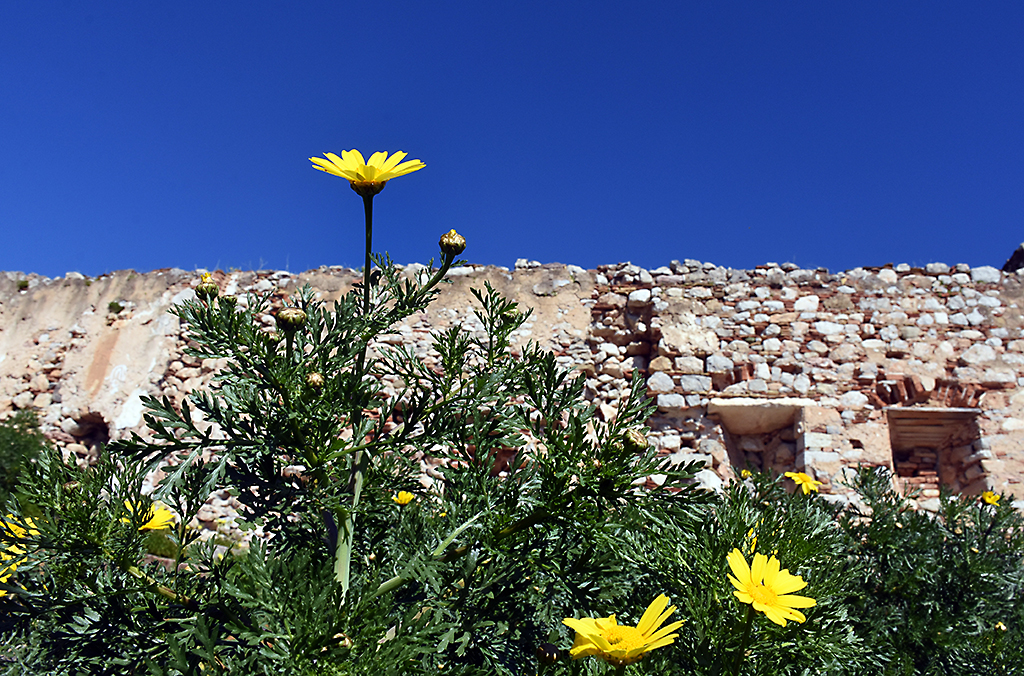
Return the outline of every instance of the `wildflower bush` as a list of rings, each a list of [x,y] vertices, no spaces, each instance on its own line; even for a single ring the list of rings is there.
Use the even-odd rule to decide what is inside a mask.
[[[25,417],[0,427],[0,455],[8,481],[0,527],[0,665],[10,674],[799,674],[958,673],[972,663],[976,673],[1010,673],[1021,661],[1022,521],[1008,505],[944,496],[939,515],[914,512],[879,469],[861,472],[854,480],[866,509],[842,509],[821,498],[811,477],[750,474],[717,494],[696,487],[697,465],[671,465],[650,448],[642,431],[652,408],[639,377],[613,422],[602,422],[582,396],[582,384],[535,344],[514,349],[509,339],[529,314],[487,286],[474,291],[483,332],[472,334],[457,326],[434,337],[434,366],[407,347],[380,345],[373,340],[401,320],[427,308],[467,243],[454,230],[441,236],[439,257],[418,278],[403,277],[388,258],[372,254],[373,201],[389,181],[424,167],[418,160],[352,151],[313,159],[314,167],[346,180],[364,204],[365,247],[364,279],[352,292],[328,307],[307,287],[290,296],[270,332],[257,319],[272,307],[269,293],[239,303],[204,276],[194,299],[176,307],[195,357],[227,360],[212,389],[191,393],[179,408],[167,399],[146,399],[151,441],[135,436],[108,445],[96,465],[84,471],[47,448]],[[189,526],[213,493],[225,489],[239,500],[241,525],[257,531],[248,549],[227,552]],[[143,495],[144,478],[159,469],[157,491]],[[655,489],[638,487],[655,472],[667,478]],[[394,395],[384,390],[383,381],[400,383]]]

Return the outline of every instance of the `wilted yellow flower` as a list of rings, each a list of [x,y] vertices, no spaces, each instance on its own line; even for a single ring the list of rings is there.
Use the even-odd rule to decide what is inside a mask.
[[[799,576],[791,575],[787,569],[780,570],[780,563],[775,556],[769,558],[762,554],[754,554],[752,567],[748,565],[740,549],[736,548],[726,557],[732,573],[728,578],[735,588],[734,594],[741,602],[751,604],[755,610],[765,613],[770,620],[784,627],[789,619],[802,623],[807,618],[795,608],[806,608],[816,606],[816,600],[791,594],[802,589],[808,584]]]
[[[325,153],[326,159],[311,157],[310,161],[314,163],[313,168],[347,179],[355,191],[361,195],[374,195],[382,190],[387,181],[423,168],[425,164],[421,160],[400,161],[408,154],[400,151],[395,153],[389,158],[386,152],[375,152],[367,162],[358,150],[343,151],[340,157],[333,153]]]
[[[139,527],[138,531],[159,530],[170,527],[173,523],[175,517],[171,511],[163,507],[157,507],[150,504],[145,515],[146,522]],[[135,506],[129,500],[125,500],[124,505],[130,514],[135,514]],[[131,518],[127,517],[122,517],[120,522],[131,523]]]
[[[17,563],[6,563],[20,557],[25,554],[25,550],[16,544],[9,544],[0,550],[0,583],[6,583],[10,577],[17,570]],[[0,527],[18,539],[23,539],[27,534],[36,535],[39,533],[34,528],[31,519],[25,519],[27,529],[20,526],[12,521],[13,515],[7,515],[5,519],[0,519]],[[0,589],[0,597],[6,595],[6,591]]]
[[[989,505],[998,506],[1001,496],[991,491],[984,491],[981,495],[983,501]]]
[[[399,491],[396,495],[392,497],[393,501],[400,505],[406,505],[410,503],[416,497],[413,493],[406,491]]]
[[[818,491],[818,487],[824,483],[813,479],[808,475],[802,472],[786,472],[785,476],[793,480],[796,484],[802,488],[804,494],[809,494],[812,490],[816,492]]]
[[[570,654],[573,659],[594,655],[617,667],[634,663],[642,659],[645,653],[673,643],[678,634],[672,633],[682,625],[684,621],[677,621],[659,629],[663,622],[676,610],[675,606],[667,607],[670,599],[662,593],[650,604],[636,627],[619,625],[614,614],[606,618],[564,618],[563,623],[577,632]]]

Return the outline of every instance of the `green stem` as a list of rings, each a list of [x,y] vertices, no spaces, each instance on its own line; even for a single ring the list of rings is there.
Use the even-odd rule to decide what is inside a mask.
[[[365,258],[364,263],[363,286],[364,295],[363,304],[363,311],[364,315],[368,315],[370,310],[370,275],[372,243],[372,207],[373,195],[363,195],[365,219]]]
[[[354,454],[352,462],[352,473],[350,479],[350,487],[352,491],[352,499],[351,508],[345,516],[336,554],[335,567],[335,579],[342,585],[342,604],[346,600],[350,585],[351,558],[354,539],[355,513],[358,506],[364,479],[367,457],[365,451],[359,451]],[[363,195],[365,222],[365,243],[363,281],[363,314],[366,318],[370,313],[370,282],[372,242],[372,205],[373,195]],[[355,372],[357,381],[362,379],[367,345],[364,343],[358,356]],[[360,410],[355,410],[352,417],[353,425],[357,429],[362,416]]]
[[[623,676],[625,675],[626,665],[621,665],[617,667],[616,668],[614,674],[616,676]]]
[[[740,645],[735,657],[732,670],[733,676],[739,676],[740,670],[748,643],[752,625],[754,613],[753,604],[747,606],[746,616]]]

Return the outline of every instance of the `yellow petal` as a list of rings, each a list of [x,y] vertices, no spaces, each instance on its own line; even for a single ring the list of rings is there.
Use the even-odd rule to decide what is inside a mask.
[[[659,617],[669,602],[669,597],[661,593],[648,607],[636,627],[641,634],[646,635],[658,627],[664,619]]]
[[[680,620],[667,625],[651,635],[648,640],[650,642],[657,642],[667,637],[682,626],[685,622],[685,620]],[[678,634],[673,634],[674,636]]]
[[[342,152],[342,156],[345,160],[347,162],[357,166],[361,166],[367,164],[359,151],[355,149],[351,150]]]
[[[378,151],[373,154],[367,162],[366,164],[377,168],[383,172],[382,166],[387,157],[387,153],[382,151]]]
[[[774,589],[773,584],[779,574],[781,565],[778,559],[774,555],[768,559],[768,560],[763,573],[763,584],[767,587]]]
[[[797,591],[806,587],[808,583],[799,576],[794,576],[788,573],[788,570],[782,570],[775,579],[771,587],[774,592],[779,595],[788,594]]]
[[[777,602],[782,605],[792,608],[807,608],[816,606],[816,600],[812,598],[786,594],[777,597]]]
[[[753,560],[751,567],[751,579],[754,584],[761,584],[764,577],[765,571],[767,565],[768,559],[764,554],[755,554]]]
[[[385,161],[381,167],[382,172],[390,172],[407,154],[406,152],[398,151]]]
[[[727,557],[727,561],[732,572],[739,584],[733,583],[739,588],[743,588],[751,579],[751,571],[742,553],[738,548],[734,548]]]

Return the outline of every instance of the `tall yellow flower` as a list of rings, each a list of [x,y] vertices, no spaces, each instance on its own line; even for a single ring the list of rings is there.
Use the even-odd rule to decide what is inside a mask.
[[[1000,494],[997,494],[992,491],[984,491],[981,495],[983,501],[990,505],[997,506],[1001,498]]]
[[[786,472],[785,476],[793,480],[803,491],[805,495],[812,491],[818,492],[818,487],[824,483],[813,479],[808,475],[802,472]]]
[[[619,625],[614,614],[606,618],[564,618],[563,623],[577,632],[570,654],[573,659],[594,655],[617,667],[621,667],[641,660],[647,652],[673,643],[678,634],[672,633],[682,625],[684,621],[677,621],[659,629],[663,622],[676,610],[676,606],[667,607],[670,599],[662,593],[648,607],[636,627]]]
[[[174,522],[174,514],[169,510],[163,507],[157,507],[150,505],[146,512],[145,517],[146,521],[139,527],[138,531],[159,530],[170,527]],[[128,500],[125,500],[124,505],[128,512],[134,515],[136,506]],[[131,523],[131,518],[122,516],[121,521],[125,523]]]
[[[787,569],[780,570],[780,563],[775,556],[769,558],[762,554],[754,554],[752,567],[748,565],[740,549],[736,548],[726,558],[732,573],[728,578],[735,588],[734,594],[741,602],[751,604],[755,610],[765,613],[770,620],[784,627],[789,619],[802,623],[807,618],[795,608],[806,608],[816,606],[816,600],[791,594],[802,589],[808,584],[799,576],[791,575]]]
[[[24,549],[17,544],[9,544],[0,549],[0,583],[7,583],[8,579],[16,572],[18,563],[14,560],[18,559],[26,553]],[[29,534],[37,536],[38,532],[34,528],[31,519],[24,520],[28,528],[24,528],[13,522],[13,516],[9,515],[5,518],[0,520],[0,528],[20,540]],[[4,590],[0,590],[0,598],[8,593]]]
[[[367,162],[358,150],[343,151],[340,157],[333,153],[325,153],[326,159],[313,157],[309,158],[314,168],[349,180],[352,187],[357,193],[364,196],[377,194],[382,190],[387,181],[423,168],[425,164],[419,160],[402,161],[408,153],[399,151],[388,157],[387,152],[375,152]]]

